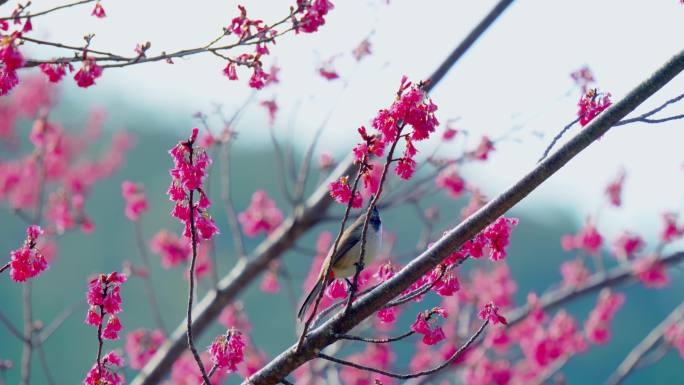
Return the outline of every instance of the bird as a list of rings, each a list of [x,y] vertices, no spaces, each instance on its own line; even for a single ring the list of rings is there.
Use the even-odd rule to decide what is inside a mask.
[[[333,256],[334,245],[333,244],[321,266],[318,278],[316,283],[309,293],[300,308],[298,314],[298,319],[303,320],[306,313],[321,291],[325,289],[330,282],[337,278],[345,278],[349,283],[348,277],[353,276],[356,270],[356,264],[359,260],[361,245],[361,239],[365,215],[361,215],[344,231],[341,237],[336,251]],[[369,225],[367,231],[364,258],[364,264],[370,263],[380,249],[382,240],[382,225],[379,212],[375,206],[373,206],[369,220]],[[332,262],[332,267],[329,277],[324,277],[328,267]]]

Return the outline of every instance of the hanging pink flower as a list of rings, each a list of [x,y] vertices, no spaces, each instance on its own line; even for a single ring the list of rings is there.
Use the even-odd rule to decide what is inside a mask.
[[[124,181],[122,184],[122,194],[126,202],[125,214],[129,220],[138,221],[139,215],[148,210],[148,203],[142,186],[129,181]]]
[[[258,190],[253,193],[250,205],[247,209],[239,214],[238,219],[242,226],[244,233],[250,237],[254,237],[261,232],[269,234],[275,230],[281,223],[283,219],[283,214],[277,207],[272,199],[270,199],[265,191]]]

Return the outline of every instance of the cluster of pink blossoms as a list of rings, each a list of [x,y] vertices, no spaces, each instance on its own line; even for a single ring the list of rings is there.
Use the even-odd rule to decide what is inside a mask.
[[[622,306],[624,302],[624,295],[620,293],[615,293],[605,288],[600,294],[597,303],[585,323],[586,334],[589,341],[596,344],[604,344],[608,342],[610,338],[610,324],[616,313]]]
[[[5,95],[19,83],[19,80],[16,71],[24,64],[24,60],[16,45],[16,40],[21,37],[21,32],[15,32],[10,35],[3,37],[3,43],[0,49],[0,61],[3,65],[0,68],[0,96]]]
[[[424,90],[425,83],[412,84],[404,75],[395,100],[389,108],[379,110],[372,123],[375,133],[369,134],[364,126],[357,129],[363,141],[354,147],[353,152],[355,162],[360,165],[364,184],[370,184],[373,169],[378,166],[370,163],[371,156],[381,157],[387,147],[395,147],[403,137],[405,144],[404,151],[402,156],[392,160],[397,162],[395,169],[396,174],[406,180],[411,179],[416,167],[414,157],[417,153],[414,142],[428,139],[439,123],[434,114],[438,107],[427,97]],[[346,176],[331,183],[329,187],[331,196],[340,203],[348,203],[353,195]],[[362,200],[354,194],[353,207],[362,206]],[[403,130],[408,126],[412,129],[409,133]]]
[[[175,204],[172,215],[178,219],[185,225],[183,235],[188,238],[196,237],[207,240],[218,234],[218,229],[207,211],[211,203],[206,194],[202,189],[207,167],[211,164],[211,160],[203,148],[194,146],[199,132],[199,128],[193,128],[191,137],[186,141],[181,141],[169,151],[173,159],[174,166],[170,171],[172,181],[167,191],[169,197]],[[199,199],[195,202],[194,197],[196,191],[199,195]],[[196,234],[190,228],[194,225]]]
[[[435,180],[435,184],[446,191],[448,196],[455,199],[462,196],[466,188],[466,183],[464,179],[458,174],[457,166],[453,165],[446,168],[440,172]]]
[[[250,204],[247,209],[239,214],[238,219],[245,234],[250,237],[254,237],[261,232],[269,234],[275,230],[283,221],[283,213],[278,209],[273,200],[269,198],[267,193],[262,190],[258,190],[253,193]]]
[[[209,350],[213,364],[217,366],[220,369],[224,369],[228,373],[232,373],[237,371],[237,365],[241,363],[244,359],[244,349],[245,345],[242,339],[241,333],[235,329],[229,329],[226,333],[217,337],[210,346]]]
[[[610,203],[615,207],[620,207],[622,203],[621,197],[626,175],[625,171],[621,170],[618,174],[613,181],[610,182],[606,188],[605,192],[608,197]]]
[[[411,330],[419,334],[423,335],[422,342],[427,345],[434,345],[446,338],[444,332],[440,326],[431,327],[430,322],[432,315],[438,315],[443,318],[447,318],[448,314],[446,310],[440,307],[436,307],[424,312],[418,313],[416,320],[411,326]]]
[[[108,275],[101,274],[90,280],[87,295],[87,302],[90,306],[85,321],[88,324],[99,328],[103,324],[105,316],[109,316],[102,332],[102,338],[111,340],[115,340],[119,338],[119,333],[123,328],[116,314],[121,311],[120,285],[126,281],[126,276],[117,272],[113,272]]]
[[[488,226],[472,239],[464,243],[460,249],[448,257],[445,263],[452,264],[464,259],[469,256],[473,258],[478,259],[487,254],[492,261],[504,260],[507,254],[506,249],[509,244],[510,235],[514,226],[518,224],[518,218],[511,218],[501,217]]]
[[[592,73],[588,66],[583,66],[583,67],[572,73],[570,75],[573,80],[580,89],[583,94],[587,92],[590,85],[594,83],[594,78]]]
[[[188,238],[182,238],[166,230],[161,230],[154,236],[150,242],[150,249],[155,253],[160,255],[162,267],[167,269],[172,268],[188,260],[191,252],[191,247],[187,239]]]
[[[126,337],[125,350],[129,360],[129,366],[133,369],[141,369],[148,362],[165,340],[164,333],[160,330],[151,331],[143,329],[139,329],[128,333]]]
[[[237,80],[237,66],[249,67],[253,71],[249,81],[249,86],[256,89],[260,89],[271,84],[278,82],[277,73],[277,67],[273,67],[269,74],[264,70],[261,57],[271,54],[267,44],[275,44],[275,39],[278,34],[277,30],[260,20],[247,17],[247,11],[244,6],[238,5],[240,14],[232,19],[230,25],[224,28],[227,34],[232,34],[238,38],[237,44],[257,41],[254,53],[244,53],[234,58],[229,58],[223,73],[231,80]],[[296,32],[312,33],[317,31],[319,27],[325,23],[325,16],[334,7],[329,0],[297,0],[297,10],[291,19]]]
[[[619,260],[628,260],[633,258],[635,254],[643,248],[645,244],[643,240],[639,235],[635,234],[625,231],[613,242],[612,254]]]
[[[122,194],[126,202],[125,213],[127,218],[133,221],[137,221],[140,215],[144,212],[148,210],[148,203],[142,186],[129,181],[124,181],[122,184]]]
[[[648,288],[663,288],[669,284],[669,278],[667,274],[665,265],[655,256],[647,256],[647,257],[636,259],[633,263],[634,272],[638,279]]]
[[[96,362],[88,372],[86,377],[83,382],[86,385],[123,385],[125,382],[125,378],[119,372],[123,365],[123,358],[119,356],[116,352],[112,351],[107,354],[102,358],[101,367]]]
[[[578,113],[579,121],[581,126],[585,126],[595,118],[599,114],[612,105],[611,97],[611,93],[600,93],[595,89],[591,89],[584,94],[578,103],[579,109]]]
[[[680,238],[684,235],[684,226],[678,226],[677,222],[678,214],[669,212],[664,214],[663,215],[663,219],[664,227],[661,233],[660,237],[662,241],[668,243]]]
[[[565,251],[569,251],[577,249],[581,250],[591,255],[597,255],[603,243],[603,238],[598,231],[591,220],[590,218],[586,222],[584,227],[575,235],[564,235],[561,239],[561,246]]]
[[[22,247],[11,252],[11,259],[9,263],[3,267],[0,271],[10,268],[10,275],[11,279],[17,282],[24,282],[29,279],[35,277],[48,268],[48,262],[41,252],[36,246],[38,238],[44,232],[38,225],[33,225],[28,227],[26,231],[27,237]]]

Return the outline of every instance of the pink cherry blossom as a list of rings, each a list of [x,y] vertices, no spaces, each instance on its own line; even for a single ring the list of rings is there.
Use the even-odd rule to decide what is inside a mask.
[[[36,246],[40,235],[43,234],[43,230],[37,225],[33,225],[28,227],[26,231],[27,236],[22,247],[10,253],[10,261],[7,265],[10,270],[10,278],[16,282],[24,282],[37,276],[48,268],[48,262],[41,252]],[[7,267],[2,268],[4,271]]]
[[[567,251],[576,249],[580,249],[591,255],[597,255],[603,243],[603,238],[597,230],[590,218],[589,218],[586,222],[584,227],[575,235],[564,235],[561,239],[562,248]]]
[[[125,381],[123,375],[119,374],[120,368],[123,364],[123,360],[116,352],[111,352],[103,357],[101,371],[97,361],[88,372],[83,382],[86,385],[101,385],[105,384],[110,385],[123,385]]]
[[[370,41],[369,43],[368,37],[360,42],[356,48],[352,51],[352,55],[356,61],[361,61],[364,57],[368,56],[372,53],[371,48]]]
[[[684,227],[677,226],[678,214],[670,212],[663,214],[664,228],[661,233],[660,238],[663,242],[670,242],[676,240],[684,235]]]
[[[247,209],[239,214],[238,219],[245,234],[250,237],[254,237],[261,232],[269,234],[275,230],[283,221],[283,214],[277,207],[274,201],[268,197],[268,194],[262,190],[258,190],[253,193],[250,204]]]
[[[269,123],[272,127],[275,121],[278,108],[278,106],[274,98],[270,100],[265,100],[260,102],[260,105],[266,109],[268,113],[269,119]]]
[[[472,159],[483,161],[486,161],[489,157],[490,153],[495,150],[494,143],[486,136],[482,136],[481,140],[476,149],[468,153],[468,156]]]
[[[588,340],[595,344],[606,344],[610,338],[610,323],[613,318],[624,302],[624,295],[619,293],[614,293],[608,289],[604,289],[599,295],[597,303],[595,307],[591,312],[585,324],[585,331]]]
[[[208,210],[211,203],[202,188],[203,181],[207,174],[207,169],[211,164],[211,160],[203,147],[194,147],[199,133],[199,128],[193,128],[191,136],[188,140],[180,142],[169,151],[175,166],[169,171],[173,181],[167,190],[168,197],[176,204],[171,214],[184,224],[184,230],[183,235],[188,238],[192,238],[191,217],[194,221],[197,239],[206,240],[210,239],[219,232]],[[190,206],[191,195],[193,202]]]
[[[241,363],[244,359],[244,349],[245,345],[242,339],[241,333],[235,329],[229,329],[226,333],[217,337],[210,346],[209,350],[213,364],[229,373],[237,372],[237,365]]]
[[[129,220],[136,221],[142,213],[148,210],[148,202],[141,185],[138,185],[130,181],[124,181],[122,184],[122,194],[126,202],[125,214]]]
[[[590,271],[584,266],[583,260],[578,258],[574,260],[570,261],[563,262],[560,268],[563,279],[563,283],[565,286],[578,288],[584,285],[584,284],[591,275]]]
[[[125,349],[128,358],[129,366],[133,369],[141,369],[152,357],[156,352],[160,346],[164,343],[165,339],[164,335],[161,330],[157,330],[151,331],[143,329],[137,329],[127,334],[126,338]]]
[[[191,247],[188,239],[179,237],[165,230],[161,230],[154,236],[150,242],[150,249],[155,253],[161,256],[162,267],[167,268],[172,268],[188,260],[191,252]]]
[[[614,180],[609,183],[605,190],[605,193],[608,197],[609,201],[612,205],[616,207],[620,207],[622,203],[622,191],[626,175],[625,171],[621,170],[615,178]]]
[[[100,1],[98,1],[93,9],[91,13],[91,15],[96,17],[98,18],[102,18],[106,17],[106,14],[104,9]]]
[[[305,0],[297,0],[297,2],[299,13],[303,14],[296,24],[296,32],[312,33],[317,31],[319,27],[325,24],[325,17],[329,11],[334,8],[333,4],[328,0],[313,0],[309,1]]]
[[[351,188],[349,185],[349,176],[344,176],[339,179],[330,183],[329,188],[331,197],[336,201],[340,203],[348,203],[351,198],[352,193]],[[352,204],[352,208],[360,208],[363,204],[363,199],[360,192],[356,191]]]
[[[614,241],[613,245],[612,252],[614,256],[621,260],[626,260],[632,258],[636,252],[640,251],[645,245],[643,239],[638,235],[625,231]]]
[[[669,278],[666,272],[666,269],[663,263],[654,256],[648,256],[650,257],[640,258],[634,261],[633,264],[634,271],[639,280],[643,283],[645,287],[652,288],[663,288],[669,284]]]
[[[585,126],[595,118],[600,113],[612,105],[612,101],[610,100],[611,94],[609,93],[600,93],[595,89],[589,89],[578,102],[579,110],[577,114],[579,118],[580,125]]]
[[[589,85],[594,82],[593,76],[589,67],[585,65],[576,71],[571,73],[570,75],[573,80],[580,88],[583,94],[587,92]]]
[[[74,76],[74,79],[79,87],[86,88],[91,86],[95,84],[95,80],[101,76],[103,71],[102,67],[98,66],[94,59],[90,58],[86,58],[82,63],[82,67],[78,70]]]
[[[109,318],[102,332],[102,336],[104,339],[115,340],[119,339],[119,334],[122,329],[122,326],[118,318],[118,317],[112,315]]]
[[[498,314],[498,306],[495,305],[494,302],[489,302],[479,311],[478,316],[480,319],[489,321],[493,324],[499,324],[497,323],[507,324],[507,320],[502,316]]]
[[[344,298],[347,296],[347,286],[343,280],[335,279],[326,287],[325,293],[327,297],[333,300]]]
[[[266,293],[278,293],[280,289],[280,286],[276,272],[272,271],[269,271],[265,273],[264,277],[261,282],[260,287],[261,290]]]
[[[443,309],[438,307],[431,310],[419,313],[416,318],[410,329],[415,332],[423,335],[422,341],[427,345],[434,345],[446,338],[444,332],[440,326],[431,327],[430,322],[432,315],[436,314],[446,318],[448,314]]]
[[[448,196],[455,199],[460,197],[464,193],[466,185],[465,180],[458,174],[456,166],[451,166],[446,168],[440,172],[435,180],[435,184],[439,187],[445,190]]]

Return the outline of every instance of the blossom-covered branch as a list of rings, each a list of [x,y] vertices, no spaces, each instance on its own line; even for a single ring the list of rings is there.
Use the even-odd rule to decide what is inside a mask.
[[[294,369],[316,356],[316,352],[336,341],[334,333],[344,333],[372,314],[409,287],[412,283],[432,269],[453,252],[535,189],[562,167],[576,155],[605,133],[613,126],[676,76],[684,69],[684,51],[678,53],[669,61],[617,103],[600,115],[582,131],[554,154],[541,163],[513,186],[486,205],[448,233],[395,275],[380,286],[355,302],[348,312],[340,313],[310,333],[304,346],[299,350],[294,345],[248,379],[248,383],[263,385],[277,383]]]

